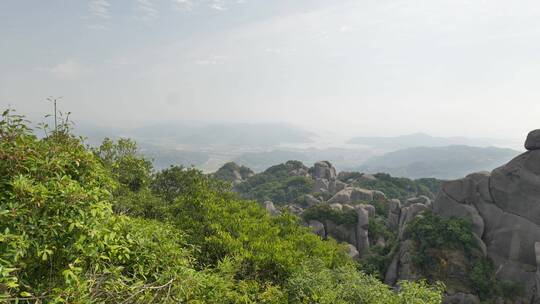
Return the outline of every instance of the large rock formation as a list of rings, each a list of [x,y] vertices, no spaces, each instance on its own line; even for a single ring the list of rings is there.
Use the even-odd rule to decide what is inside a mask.
[[[409,199],[402,205],[399,200],[393,199],[388,201],[389,210],[388,211],[388,220],[387,224],[389,228],[397,233],[398,239],[400,241],[400,245],[391,262],[386,272],[384,282],[390,285],[393,285],[402,280],[415,280],[419,278],[414,272],[411,259],[413,247],[412,241],[408,240],[403,240],[403,234],[408,223],[416,217],[421,215],[423,211],[428,209],[431,205],[431,200],[426,197],[418,197]]]
[[[344,203],[367,202],[371,202],[377,200],[386,199],[385,194],[380,191],[373,190],[369,190],[356,187],[346,187],[336,193],[333,197],[328,200],[328,203]]]
[[[313,168],[310,170],[312,174],[313,179],[321,179],[332,180],[337,178],[336,170],[329,161],[321,161],[316,163],[315,163]]]
[[[337,179],[336,169],[332,165],[329,161],[322,161],[314,164],[314,166],[310,169],[311,175],[315,182],[314,184],[313,193],[328,193],[329,195],[333,195],[343,189],[347,186],[346,184]]]
[[[433,212],[443,217],[449,217],[456,216],[469,218],[473,224],[473,231],[478,244],[494,262],[498,280],[516,282],[522,284],[526,291],[527,303],[540,303],[540,285],[539,264],[540,246],[536,245],[540,240],[540,129],[529,133],[525,146],[530,151],[523,153],[506,164],[494,170],[490,173],[485,172],[472,174],[462,179],[448,182],[444,184],[439,194],[433,203]]]

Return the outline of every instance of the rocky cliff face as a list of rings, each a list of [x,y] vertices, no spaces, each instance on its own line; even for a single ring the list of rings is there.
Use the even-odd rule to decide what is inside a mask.
[[[525,146],[529,150],[502,166],[489,173],[485,172],[472,174],[462,179],[446,183],[433,203],[433,212],[443,217],[449,217],[456,216],[469,218],[473,224],[473,230],[479,246],[483,248],[484,252],[494,263],[496,270],[497,278],[503,281],[519,282],[525,287],[526,297],[525,303],[540,303],[540,274],[539,270],[540,248],[540,129],[529,133]]]

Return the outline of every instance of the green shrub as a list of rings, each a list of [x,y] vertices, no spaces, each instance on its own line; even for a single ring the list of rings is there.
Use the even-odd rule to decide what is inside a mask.
[[[381,191],[386,194],[390,198],[396,198],[401,200],[405,200],[408,198],[423,195],[434,199],[435,194],[439,191],[442,181],[440,180],[430,178],[426,179],[412,180],[407,178],[393,177],[385,173],[378,173],[374,175],[377,179],[373,180],[357,178],[352,184],[356,186],[368,189]]]
[[[457,218],[444,219],[430,212],[424,212],[423,216],[416,218],[407,225],[405,235],[416,243],[416,252],[413,258],[414,263],[419,267],[423,269],[429,269],[439,264],[432,256],[427,253],[428,249],[461,249],[468,253],[472,250],[474,245],[472,231],[472,224],[469,219]]]
[[[355,210],[349,210],[345,211],[334,209],[327,204],[318,204],[305,210],[302,215],[305,221],[316,220],[320,222],[325,223],[327,219],[333,222],[338,225],[342,225],[353,226],[357,224],[358,220],[357,214]]]

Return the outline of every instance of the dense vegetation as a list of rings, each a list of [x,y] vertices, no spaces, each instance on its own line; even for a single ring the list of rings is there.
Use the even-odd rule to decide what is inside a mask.
[[[356,265],[334,241],[323,241],[298,223],[299,219],[288,214],[272,218],[255,203],[238,198],[225,185],[193,169],[174,167],[155,173],[150,162],[139,156],[135,143],[128,140],[113,141],[107,140],[96,150],[85,148],[81,140],[71,135],[66,123],[39,139],[22,118],[5,111],[0,122],[0,301],[64,303],[441,303],[440,287],[429,287],[424,283],[404,282],[398,294],[374,278],[356,270]]]
[[[250,177],[244,182],[236,186],[236,190],[245,198],[252,199],[262,202],[269,200],[277,204],[300,203],[303,201],[303,196],[312,192],[314,182],[311,178],[304,176],[297,176],[291,175],[291,172],[303,170],[307,173],[308,168],[298,161],[289,161],[285,163],[273,166],[261,173]]]
[[[340,179],[345,182],[350,182],[354,185],[362,188],[382,191],[384,193],[390,198],[396,198],[401,200],[405,200],[408,198],[423,195],[433,198],[440,188],[442,180],[431,178],[424,178],[415,180],[399,177],[392,177],[391,175],[384,173],[378,173],[373,175],[376,179],[362,178],[363,174],[354,172],[347,174],[340,175]]]
[[[500,296],[507,299],[513,299],[523,294],[523,287],[518,284],[498,281],[495,276],[495,271],[490,260],[482,255],[474,240],[471,221],[461,218],[454,218],[444,219],[427,211],[423,216],[415,219],[407,226],[406,233],[415,243],[415,253],[412,260],[415,265],[423,275],[432,281],[440,280],[446,282],[449,288],[459,285],[462,289],[468,287],[483,300],[489,300]],[[462,268],[463,276],[456,278],[447,277],[449,267]],[[450,266],[451,262],[455,265]]]

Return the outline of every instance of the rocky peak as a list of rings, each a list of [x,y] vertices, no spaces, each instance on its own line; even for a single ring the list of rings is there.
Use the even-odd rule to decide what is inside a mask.
[[[539,150],[540,148],[540,129],[538,129],[531,131],[528,135],[525,143],[525,147],[526,149],[531,151],[534,150]]]

